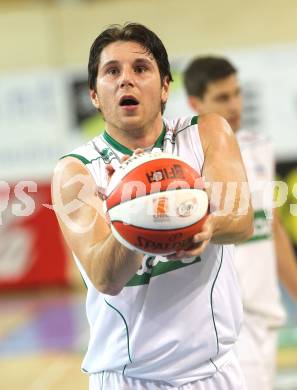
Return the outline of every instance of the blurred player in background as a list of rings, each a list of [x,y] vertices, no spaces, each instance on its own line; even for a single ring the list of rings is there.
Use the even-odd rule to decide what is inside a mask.
[[[169,83],[172,79],[166,50],[158,37],[143,25],[112,26],[98,36],[91,47],[89,61],[89,84],[92,103],[103,114],[106,124],[106,131],[61,160],[56,168],[53,180],[53,200],[61,228],[87,286],[87,313],[90,326],[90,338],[88,350],[83,363],[83,370],[90,375],[90,389],[130,390],[135,389],[239,390],[245,388],[243,377],[233,350],[242,319],[242,309],[233,261],[233,246],[227,244],[244,240],[251,235],[253,218],[247,190],[245,213],[237,213],[240,191],[235,194],[236,209],[222,216],[213,213],[209,215],[201,232],[194,236],[190,247],[165,258],[161,256],[150,256],[129,250],[115,239],[104,216],[101,199],[96,194],[97,186],[102,191],[108,186],[108,173],[119,168],[123,157],[131,154],[138,148],[149,150],[155,149],[183,157],[210,182],[221,182],[225,188],[230,181],[238,183],[246,182],[246,177],[237,141],[226,120],[216,114],[201,115],[198,128],[196,117],[163,122],[162,115],[168,96]]]
[[[226,119],[235,133],[238,140],[246,169],[252,196],[252,202],[254,210],[254,236],[248,241],[235,247],[235,265],[238,273],[244,308],[244,325],[237,346],[238,355],[245,375],[249,390],[271,390],[273,387],[277,346],[277,329],[284,323],[285,315],[280,299],[277,273],[278,269],[281,280],[293,297],[297,300],[297,265],[293,248],[276,212],[273,208],[273,194],[271,189],[269,199],[269,183],[275,180],[275,165],[273,149],[271,144],[263,135],[240,129],[242,109],[242,94],[235,67],[226,59],[218,57],[197,57],[188,66],[184,73],[184,82],[190,106],[198,113],[203,114],[211,112],[218,113]],[[264,198],[264,189],[266,194]]]

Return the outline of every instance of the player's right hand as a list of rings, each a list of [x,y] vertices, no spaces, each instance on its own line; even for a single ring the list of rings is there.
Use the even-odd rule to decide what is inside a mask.
[[[187,249],[181,250],[173,254],[166,256],[170,260],[180,260],[186,258],[190,258],[199,256],[203,253],[210,241],[212,237],[214,228],[213,223],[213,217],[210,213],[206,219],[204,223],[200,232],[193,236],[192,241]]]

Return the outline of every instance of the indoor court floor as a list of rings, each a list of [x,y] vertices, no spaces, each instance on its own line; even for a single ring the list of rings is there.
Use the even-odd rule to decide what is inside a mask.
[[[84,292],[70,292],[66,290],[59,290],[43,292],[37,290],[31,293],[17,294],[2,294],[0,302],[0,390],[80,390],[89,388],[87,378],[80,370],[80,366],[87,343],[88,337],[88,326],[85,314],[84,303]],[[277,390],[297,390],[297,308],[284,293],[284,300],[289,312],[288,322],[280,334],[280,347],[278,357],[278,365]]]

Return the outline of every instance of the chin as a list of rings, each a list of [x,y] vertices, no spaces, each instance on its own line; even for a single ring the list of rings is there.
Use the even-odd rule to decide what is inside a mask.
[[[126,131],[138,129],[142,126],[142,121],[137,117],[129,117],[122,120],[120,121],[120,125],[119,127],[123,130],[128,130]]]
[[[239,121],[229,121],[230,127],[232,128],[233,132],[237,132],[240,128],[241,124]]]
[[[142,121],[141,120],[141,117],[138,115],[129,115],[131,116],[126,116],[121,118],[120,121],[124,124],[122,125],[128,124],[132,124],[138,122]]]

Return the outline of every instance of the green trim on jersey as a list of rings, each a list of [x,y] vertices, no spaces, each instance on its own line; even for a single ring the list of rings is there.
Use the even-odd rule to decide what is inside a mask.
[[[133,153],[133,151],[121,144],[113,138],[105,131],[104,130],[103,137],[113,148],[114,148],[122,153],[126,155],[132,155]]]
[[[133,153],[133,151],[125,146],[121,144],[112,137],[105,131],[104,130],[103,137],[113,148],[122,153],[131,156]],[[160,135],[154,145],[154,147],[159,148],[161,148],[163,144],[164,139],[166,132],[166,127],[164,123],[162,131]]]
[[[160,261],[155,265],[152,264],[155,259],[155,256],[149,256],[147,259],[145,264],[146,270],[143,274],[139,275],[140,274],[135,274],[125,286],[126,287],[148,284],[150,282],[150,278],[153,277],[159,276],[159,275],[173,271],[177,269],[185,267],[201,261],[201,259],[198,255],[192,262],[186,263],[181,262],[183,261],[168,261],[164,262]]]
[[[190,125],[192,126],[193,125],[197,125],[198,123],[198,116],[193,116],[195,117],[192,117]]]
[[[86,165],[89,164],[90,164],[91,161],[90,161],[84,157],[80,155],[71,153],[66,155],[65,155],[61,157],[60,156],[60,160],[67,157],[73,157],[79,159],[82,163]]]
[[[68,157],[73,157],[78,159],[85,165],[90,164],[94,161],[98,160],[100,157],[107,164],[109,164],[113,156],[113,151],[109,148],[104,148],[100,153],[99,157],[89,160],[83,156],[78,154],[72,153],[64,155],[59,159],[62,159]],[[112,137],[105,131],[102,135],[105,140],[114,148],[120,152],[127,155],[132,155],[133,151],[121,144]],[[164,140],[166,133],[166,127],[164,122],[163,124],[163,128],[161,133],[154,145],[153,148],[162,148]],[[179,131],[177,134],[182,131],[193,125],[198,124],[198,120],[199,116],[193,116],[189,125]]]
[[[247,243],[263,240],[267,240],[272,238],[272,236],[271,225],[267,219],[266,215],[265,210],[258,210],[254,212],[254,233],[252,237],[248,240],[243,243],[239,244],[241,245]]]
[[[101,158],[105,164],[109,164],[113,158],[115,158],[111,149],[109,148],[104,148],[100,153],[99,151],[100,155],[99,156],[91,160],[86,159],[85,157],[78,154],[70,154],[62,156],[60,159],[62,159],[66,157],[73,157],[78,159],[85,165],[91,164],[92,162],[97,160]]]
[[[163,124],[163,128],[161,133],[154,145],[154,148],[161,148],[163,145],[164,140],[166,132],[166,127],[164,123]]]
[[[127,344],[128,355],[130,363],[132,363],[131,357],[130,354],[130,344],[129,335],[128,326],[126,321],[122,313],[116,308],[112,305],[104,298],[105,303],[110,307],[113,309],[120,315],[124,322],[126,328]]]
[[[114,153],[110,147],[105,147],[107,148],[104,148],[99,152],[102,159],[105,164],[109,164],[113,158],[117,158],[116,157],[114,154]]]

